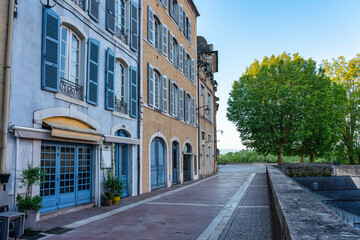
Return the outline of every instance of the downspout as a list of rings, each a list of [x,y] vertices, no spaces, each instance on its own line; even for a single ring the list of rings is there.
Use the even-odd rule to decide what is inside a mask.
[[[14,21],[13,16],[15,0],[9,0],[8,13],[8,22],[7,31],[6,48],[5,63],[4,84],[3,107],[3,120],[1,126],[1,144],[0,167],[0,172],[5,174],[6,168],[7,142],[8,128],[9,115],[10,93],[11,60],[12,50],[13,23]]]
[[[142,146],[142,106],[141,108],[142,102],[142,70],[142,43],[141,45],[142,39],[142,17],[143,19],[142,12],[142,8],[143,0],[139,0],[139,32],[138,37],[139,35],[138,48],[138,99],[137,130],[137,136],[139,140],[140,138],[140,143],[137,147],[137,195],[140,195],[141,193],[140,183],[141,179],[141,168],[142,150],[141,152]]]
[[[197,138],[198,142],[197,155],[198,156],[196,160],[197,162],[197,168],[198,180],[200,177],[200,151],[202,154],[202,147],[200,138],[201,138],[200,115],[200,109],[197,110],[197,117],[198,125]],[[198,108],[201,106],[200,103],[200,92],[201,86],[200,79],[199,68],[197,65],[197,91],[198,99],[197,97],[198,104]],[[201,174],[202,172],[202,166],[201,168]]]

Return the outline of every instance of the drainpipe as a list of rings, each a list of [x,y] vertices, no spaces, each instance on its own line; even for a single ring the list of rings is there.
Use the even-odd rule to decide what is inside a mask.
[[[141,45],[142,40],[141,35],[142,37],[142,10],[143,0],[139,0],[139,8],[138,6],[139,14],[139,32],[138,37],[139,35],[138,46],[138,100],[137,131],[137,136],[139,140],[140,138],[140,143],[137,147],[137,195],[140,195],[141,191],[140,186],[142,185],[140,184],[141,178],[141,165],[142,153],[141,149],[142,143],[141,138],[142,140],[142,109],[141,105],[142,99],[142,80],[141,82],[142,76],[142,43]]]
[[[10,93],[11,59],[12,47],[13,25],[13,16],[15,0],[9,0],[8,13],[8,20],[7,33],[6,46],[5,65],[4,69],[5,71],[4,77],[3,112],[3,118],[1,126],[1,146],[0,165],[0,169],[1,173],[5,173],[6,165],[7,146],[8,124],[10,97]]]

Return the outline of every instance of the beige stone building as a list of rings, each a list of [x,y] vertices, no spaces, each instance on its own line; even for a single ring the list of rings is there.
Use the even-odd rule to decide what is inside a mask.
[[[169,186],[189,180],[198,178],[197,146],[196,109],[197,95],[196,84],[197,80],[196,67],[196,20],[199,15],[193,0],[143,0],[143,7],[142,66],[142,115],[143,120],[142,129],[142,138],[141,188],[141,194],[159,188]]]
[[[198,123],[198,136],[199,134],[198,142],[199,150],[198,148],[199,156],[200,176],[204,177],[215,173],[216,169],[217,146],[216,141],[217,143],[216,114],[218,107],[217,98],[215,94],[217,90],[217,83],[214,78],[214,73],[218,72],[218,52],[213,50],[213,45],[208,43],[204,37],[198,36],[197,39],[197,54],[198,52],[197,61],[198,85],[198,109],[197,113]]]

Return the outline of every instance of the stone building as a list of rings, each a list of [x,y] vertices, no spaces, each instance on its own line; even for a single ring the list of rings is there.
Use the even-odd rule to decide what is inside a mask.
[[[197,113],[198,123],[198,131],[199,139],[198,137],[199,154],[200,176],[203,177],[213,174],[216,170],[217,146],[216,142],[217,142],[216,115],[219,104],[217,103],[218,99],[215,94],[217,90],[217,83],[213,76],[218,70],[218,52],[213,50],[213,45],[208,43],[204,37],[198,35],[197,40],[197,62],[198,84],[198,109]]]
[[[102,184],[105,171],[114,171],[125,180],[126,186],[123,196],[139,194],[138,183],[140,141],[139,99],[139,52],[140,14],[139,1],[58,0],[50,1],[50,5],[43,6],[47,1],[18,1],[13,35],[11,89],[8,146],[6,168],[12,175],[12,180],[7,186],[10,197],[15,201],[15,195],[24,193],[16,179],[20,171],[29,165],[41,167],[46,176],[39,187],[33,190],[34,195],[40,193],[43,198],[43,206],[41,214],[80,204],[89,203],[100,204],[100,196],[104,190]]]
[[[143,7],[142,72],[143,81],[142,92],[143,119],[142,132],[142,138],[141,194],[159,188],[169,186],[189,180],[198,178],[197,150],[196,109],[197,96],[196,91],[197,76],[196,71],[196,21],[199,14],[193,1],[189,0],[143,0]]]

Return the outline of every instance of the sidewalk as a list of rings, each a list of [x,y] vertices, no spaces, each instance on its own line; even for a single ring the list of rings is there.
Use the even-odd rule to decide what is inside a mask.
[[[272,239],[271,219],[267,181],[264,167],[235,166],[232,170],[227,166],[225,171],[221,171],[217,174],[205,179],[189,182],[185,184],[157,190],[138,196],[122,199],[119,204],[108,207],[94,207],[39,221],[36,225],[36,230],[42,231],[42,238],[59,239],[162,239]]]

